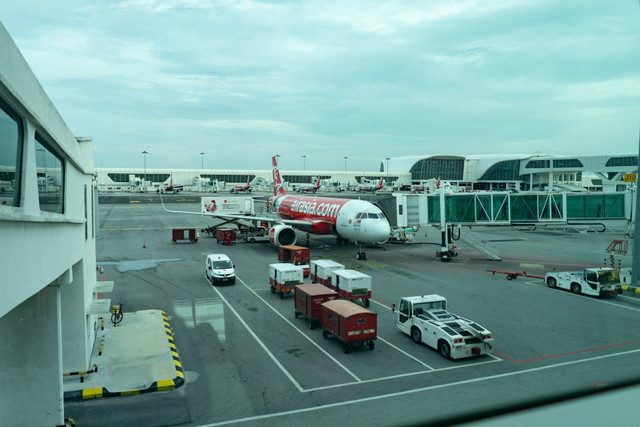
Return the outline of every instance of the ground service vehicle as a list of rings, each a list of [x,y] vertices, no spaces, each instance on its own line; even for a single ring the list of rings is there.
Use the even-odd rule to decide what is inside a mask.
[[[172,241],[174,245],[180,240],[188,240],[190,244],[198,241],[199,234],[196,232],[195,228],[177,228],[172,230]]]
[[[201,213],[204,214],[214,214],[213,213],[221,215],[225,214],[246,215],[255,215],[255,202],[253,198],[248,196],[209,196],[207,197],[201,197]]]
[[[278,292],[281,299],[284,298],[285,294],[293,291],[295,286],[303,284],[303,270],[301,266],[285,263],[269,264],[269,281],[272,293]]]
[[[301,314],[307,317],[309,321],[309,328],[313,329],[315,323],[320,323],[322,316],[322,304],[327,301],[338,299],[338,293],[320,284],[304,284],[295,286],[294,290],[295,308],[294,314],[297,319]]]
[[[576,294],[582,294],[594,296],[615,295],[622,291],[620,280],[620,275],[618,270],[611,268],[589,268],[582,271],[570,272],[550,272],[545,275],[545,281],[549,287],[556,288],[556,287],[570,290]]]
[[[327,339],[331,334],[334,335],[343,342],[343,352],[348,353],[352,344],[356,344],[361,347],[367,344],[370,350],[373,350],[375,346],[374,341],[377,337],[377,313],[371,311],[349,301],[343,300],[333,300],[322,303],[322,318],[323,338]]]
[[[371,276],[359,272],[354,270],[333,270],[331,274],[332,278],[328,286],[339,294],[340,298],[352,301],[360,299],[365,307],[369,307],[371,295]]]
[[[228,256],[224,254],[212,254],[207,256],[205,268],[205,275],[212,285],[219,284],[235,284],[235,267]]]
[[[491,332],[474,322],[446,311],[447,303],[444,297],[437,295],[421,295],[423,296],[404,297],[400,299],[398,308],[394,304],[392,308],[397,317],[396,326],[403,332],[411,336],[416,343],[423,343],[438,350],[443,357],[455,359],[488,354],[492,348],[494,339]]]
[[[343,265],[331,260],[321,259],[319,260],[314,260],[310,262],[310,277],[313,283],[317,282],[322,284],[329,287],[333,276],[330,274],[335,270],[342,270],[346,267]]]
[[[287,245],[283,246],[278,246],[278,260],[281,262],[291,263],[291,264],[300,266],[303,268],[304,276],[305,277],[309,276],[310,272],[309,262],[310,260],[310,252],[309,248],[293,245]]]

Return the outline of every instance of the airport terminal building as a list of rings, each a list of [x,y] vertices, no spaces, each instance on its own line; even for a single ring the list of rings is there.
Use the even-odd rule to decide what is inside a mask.
[[[383,159],[380,164],[380,173],[393,175],[398,172],[409,172],[412,184],[419,184],[431,179],[439,178],[452,184],[472,190],[538,190],[553,189],[569,191],[599,190],[608,192],[625,190],[624,175],[638,171],[638,156],[630,154],[591,156],[530,155],[488,154],[457,156],[453,155],[411,156]]]
[[[283,179],[288,189],[295,189],[298,184],[313,183],[319,176],[326,189],[337,188],[349,189],[366,182],[375,182],[383,177],[387,188],[401,189],[439,179],[450,182],[454,188],[464,191],[480,190],[519,191],[555,189],[561,191],[603,191],[608,192],[623,191],[628,187],[624,180],[626,174],[638,172],[638,156],[631,154],[584,156],[488,154],[484,155],[425,155],[387,158],[381,161],[379,171],[303,171],[299,170],[283,171]],[[146,191],[154,191],[170,184],[179,185],[191,190],[204,192],[228,189],[251,180],[255,189],[268,190],[271,186],[271,170],[180,169],[108,168],[97,168],[97,184],[100,191],[138,191],[145,187]]]

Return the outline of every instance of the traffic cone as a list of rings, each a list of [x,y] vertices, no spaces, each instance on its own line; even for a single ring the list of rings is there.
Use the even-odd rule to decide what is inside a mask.
[[[146,248],[146,243],[143,243],[143,248]]]

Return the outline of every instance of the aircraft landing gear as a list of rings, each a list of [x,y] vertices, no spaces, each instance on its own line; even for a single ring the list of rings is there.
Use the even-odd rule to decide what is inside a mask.
[[[358,246],[358,251],[356,255],[356,259],[359,260],[367,260],[366,255],[364,251],[362,251],[362,247],[361,243],[357,242],[356,242]]]

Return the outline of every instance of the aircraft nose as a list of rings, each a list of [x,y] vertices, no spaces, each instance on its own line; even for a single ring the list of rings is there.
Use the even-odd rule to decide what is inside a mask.
[[[371,235],[374,241],[381,242],[387,240],[390,236],[390,226],[388,222],[384,221],[380,221],[371,226]]]

